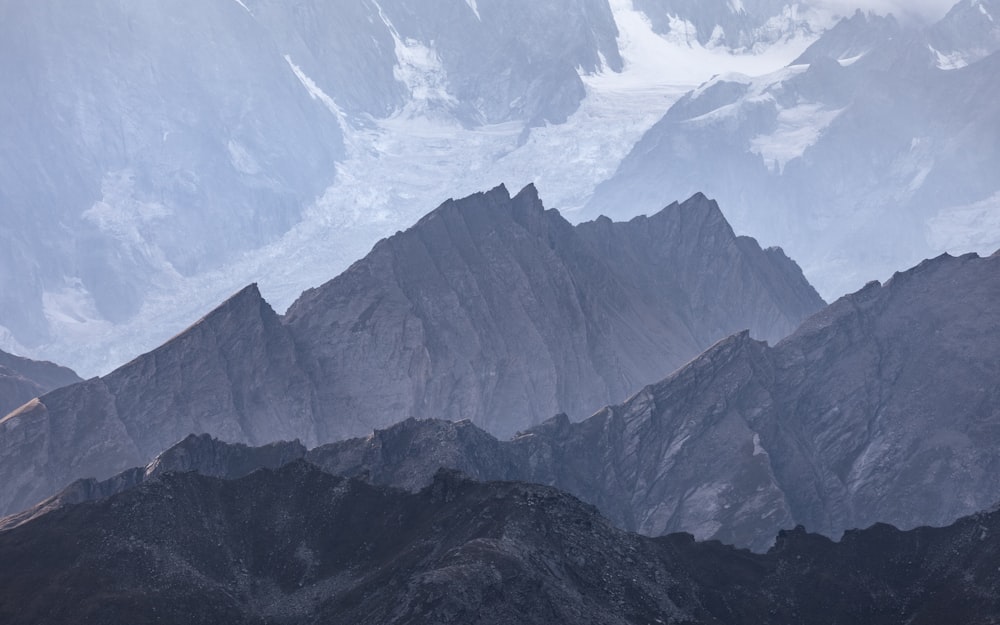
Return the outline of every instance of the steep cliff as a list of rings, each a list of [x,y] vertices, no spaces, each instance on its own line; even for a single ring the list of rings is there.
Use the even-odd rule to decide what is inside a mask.
[[[192,432],[253,445],[296,438],[309,447],[368,432],[411,416],[470,420],[503,439],[562,411],[579,420],[601,405],[617,402],[688,361],[718,338],[744,328],[774,341],[823,304],[796,266],[777,250],[761,250],[752,240],[736,237],[715,204],[699,195],[649,218],[618,225],[606,220],[574,227],[553,210],[545,210],[532,186],[511,198],[504,187],[439,206],[410,229],[383,241],[341,276],[303,294],[283,318],[275,313],[252,284],[172,340],[105,376],[46,395],[0,422],[0,512],[23,510],[77,478],[105,478],[149,460]]]

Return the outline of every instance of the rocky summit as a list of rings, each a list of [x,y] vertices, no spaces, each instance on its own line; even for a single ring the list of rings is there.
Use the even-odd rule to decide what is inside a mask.
[[[565,624],[691,624],[789,622],[810,624],[993,623],[1000,610],[996,594],[1000,515],[994,512],[967,518],[950,527],[901,532],[883,524],[846,534],[840,543],[799,530],[781,533],[772,551],[762,556],[711,542],[698,544],[686,533],[653,540],[613,528],[590,506],[551,488],[512,482],[476,483],[451,472],[439,472],[428,487],[414,494],[330,475],[304,462],[294,462],[278,470],[261,470],[233,482],[190,473],[169,473],[127,492],[95,503],[66,506],[0,535],[0,620],[6,623],[121,622],[252,623]]]
[[[0,426],[0,511],[8,513],[26,508],[78,478],[106,478],[133,466],[140,466],[186,435],[207,433],[226,441],[259,445],[278,440],[301,440],[307,447],[365,433],[411,416],[470,420],[502,438],[564,411],[576,420],[659,379],[725,335],[747,328],[757,337],[776,341],[823,304],[795,264],[778,249],[763,250],[751,239],[735,236],[716,204],[700,194],[649,217],[618,225],[605,218],[575,227],[542,204],[532,186],[513,197],[500,187],[440,206],[408,230],[383,241],[341,276],[303,294],[284,316],[276,314],[252,284],[169,342],[106,376],[58,390],[9,415]]]

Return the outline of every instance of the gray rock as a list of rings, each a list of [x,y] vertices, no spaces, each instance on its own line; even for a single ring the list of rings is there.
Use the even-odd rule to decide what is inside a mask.
[[[45,361],[35,361],[0,351],[0,417],[28,401],[54,389],[81,381],[79,377],[70,369]]]
[[[1000,253],[988,258],[942,256],[896,276],[883,286],[875,283],[813,315],[797,332],[772,348],[742,333],[722,341],[667,379],[646,388],[621,405],[608,407],[579,424],[561,416],[503,443],[487,438],[471,424],[409,421],[367,437],[314,449],[308,459],[329,470],[407,487],[422,486],[438,466],[458,468],[480,479],[517,479],[553,485],[594,504],[618,526],[652,535],[681,531],[759,550],[768,549],[777,530],[797,524],[836,538],[846,529],[886,522],[902,527],[946,524],[1000,501],[995,445],[1000,421],[1000,317]]]
[[[643,136],[610,179],[600,184],[582,214],[590,218],[603,213],[619,220],[656,209],[672,198],[703,191],[720,202],[734,228],[766,242],[781,242],[823,296],[831,299],[946,251],[990,253],[1000,245],[1000,230],[994,217],[1000,192],[1000,153],[993,137],[1000,136],[1000,94],[995,78],[1000,70],[1000,16],[996,2],[960,2],[940,23],[927,29],[860,12],[828,31],[786,70],[755,78],[736,75],[719,76],[683,97]],[[938,53],[962,61],[952,65]]]
[[[409,230],[379,243],[369,255],[332,282],[303,294],[282,319],[251,285],[165,345],[105,376],[44,396],[0,422],[0,510],[11,512],[26,508],[77,478],[105,479],[131,466],[143,465],[164,449],[191,433],[255,445],[298,438],[308,447],[364,433],[411,416],[470,420],[503,438],[561,411],[581,419],[596,407],[621,400],[689,360],[717,338],[746,327],[774,341],[822,303],[793,263],[777,251],[763,251],[751,240],[736,237],[714,203],[699,195],[652,218],[619,225],[607,220],[574,228],[555,211],[545,211],[531,186],[512,198],[502,188],[444,204]]]
[[[654,540],[620,531],[578,499],[547,487],[514,482],[477,483],[448,470],[437,473],[428,487],[415,494],[332,476],[300,461],[276,470],[262,470],[232,482],[190,473],[171,473],[101,502],[67,507],[0,534],[0,620],[11,625],[45,622],[134,622],[133,613],[168,622],[231,624],[281,622],[295,625],[320,622],[374,624],[600,625],[801,623],[805,625],[927,623],[993,624],[1000,610],[996,589],[1000,581],[1000,513],[995,511],[966,518],[950,527],[902,532],[883,524],[848,533],[839,544],[799,529],[779,534],[773,551],[757,555],[713,542],[696,543],[687,533]]]

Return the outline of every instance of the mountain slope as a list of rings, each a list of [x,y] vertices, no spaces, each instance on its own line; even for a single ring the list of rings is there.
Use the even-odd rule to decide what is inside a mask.
[[[0,417],[31,399],[57,388],[82,381],[72,370],[47,362],[41,362],[20,357],[0,351]]]
[[[503,438],[563,411],[581,419],[596,407],[620,400],[686,362],[718,337],[749,326],[755,334],[776,340],[822,303],[793,263],[777,250],[761,251],[752,240],[736,238],[714,203],[701,196],[670,206],[652,220],[573,227],[554,211],[546,211],[531,186],[512,199],[503,188],[444,204],[407,231],[379,243],[368,256],[328,284],[304,293],[283,319],[273,312],[255,286],[247,287],[181,335],[110,374],[42,397],[0,423],[0,476],[17,488],[0,491],[0,508],[10,513],[40,500],[78,477],[104,478],[142,463],[190,433],[208,433],[228,441],[255,444],[297,439],[310,446],[361,434],[411,416],[470,419]],[[682,280],[680,269],[697,268],[702,273]],[[630,254],[608,255],[616,247],[632,249]],[[79,447],[73,432],[87,443]]]
[[[694,543],[687,534],[652,540],[614,530],[590,507],[553,489],[516,483],[476,483],[441,472],[426,490],[412,494],[334,477],[304,463],[294,463],[276,471],[264,470],[231,482],[193,474],[169,474],[129,492],[96,503],[65,507],[0,535],[0,616],[8,623],[58,622],[76,619],[110,622],[172,621],[226,623],[264,622],[445,623],[721,623],[800,622],[805,623],[992,622],[1000,609],[996,596],[999,519],[996,512],[963,519],[952,527],[901,532],[883,525],[848,534],[840,544],[800,531],[782,533],[770,554],[755,555],[713,543]]]
[[[621,225],[605,221],[573,227],[554,211],[545,211],[532,186],[510,199],[503,187],[456,203],[449,201],[410,230],[377,245],[371,254],[325,286],[307,292],[287,311],[286,322],[317,381],[319,405],[327,420],[382,412],[384,425],[411,416],[456,419],[468,418],[503,437],[561,411],[580,419],[596,407],[621,398],[687,361],[718,338],[744,327],[774,342],[821,304],[794,264],[778,252],[763,253],[754,241],[737,239],[714,203],[699,195],[666,208],[654,218]]]
[[[241,259],[243,254],[273,243],[300,223],[338,176],[337,165],[348,157],[359,131],[394,115],[455,125],[506,124],[522,127],[566,120],[586,94],[578,71],[621,70],[614,19],[605,1],[470,3],[459,0],[442,1],[433,11],[408,0],[363,1],[340,7],[314,0],[293,4],[264,0],[109,4],[87,0],[62,6],[19,0],[5,0],[0,7],[0,90],[7,94],[0,106],[0,206],[6,219],[0,234],[0,331],[27,348],[98,335],[135,318],[140,309],[164,294],[192,288],[188,281]]]
[[[439,466],[455,467],[482,479],[517,479],[554,485],[592,503],[620,527],[653,535],[682,530],[759,550],[767,548],[776,530],[796,524],[836,537],[844,530],[883,521],[906,527],[944,524],[1000,501],[996,454],[1000,339],[996,303],[1000,298],[1000,254],[989,257],[940,257],[838,301],[806,321],[797,332],[773,348],[753,340],[745,333],[726,339],[662,382],[649,386],[623,404],[606,408],[583,422],[572,424],[563,415],[504,443],[487,438],[472,425],[409,421],[368,437],[321,447],[309,453],[310,460],[332,471],[408,487],[420,487]]]
[[[996,218],[1000,187],[994,174],[1000,161],[994,138],[1000,133],[996,76],[1000,43],[1000,23],[991,19],[1000,9],[995,2],[961,2],[939,23],[923,30],[890,18],[858,13],[829,30],[798,59],[780,72],[754,78],[736,74],[721,74],[679,100],[639,141],[611,178],[599,186],[582,214],[591,217],[602,213],[618,219],[655,209],[667,198],[702,190],[732,209],[730,217],[736,228],[765,241],[780,241],[823,295],[829,299],[944,251],[990,253],[1000,245],[1000,226]]]

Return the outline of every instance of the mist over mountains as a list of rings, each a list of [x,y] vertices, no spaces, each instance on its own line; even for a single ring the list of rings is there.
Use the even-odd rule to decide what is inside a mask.
[[[847,0],[555,0],[358,1],[219,0],[129,3],[0,1],[0,191],[0,513],[0,622],[170,622],[919,623],[996,622],[1000,427],[1000,109],[998,0],[870,4],[861,12]]]
[[[1000,135],[997,82],[1000,44],[1000,5],[988,0],[959,3],[933,26],[921,28],[886,17],[858,13],[831,29],[786,68],[767,76],[721,75],[681,98],[642,138],[610,179],[600,184],[582,214],[624,217],[654,209],[666,199],[702,190],[730,209],[730,218],[738,229],[767,241],[773,236],[801,263],[807,276],[828,299],[945,251],[991,253],[1000,246],[996,220],[1000,214],[997,139]]]
[[[466,420],[410,419],[367,435],[307,450],[299,443],[255,449],[192,436],[166,451],[144,469],[132,470],[103,482],[83,481],[8,524],[18,523],[59,505],[105,496],[170,471],[195,471],[232,480],[259,466],[275,468],[276,459],[304,459],[332,473],[413,490],[425,487],[441,466],[481,480],[517,480],[554,486],[593,504],[617,527],[653,536],[685,531],[695,536],[766,552],[779,531],[799,525],[837,540],[844,531],[883,522],[902,528],[950,524],[959,518],[993,506],[1000,498],[996,466],[998,350],[997,325],[995,302],[1000,295],[1000,254],[985,258],[970,255],[929,260],[881,285],[875,283],[816,312],[793,334],[772,347],[741,333],[722,340],[673,374],[576,424],[563,414],[503,441]]]
[[[764,165],[736,163],[748,147],[722,148],[712,133],[675,136],[725,168],[686,172],[685,153],[649,158],[652,178],[630,181],[635,159],[626,159],[610,188],[588,203],[595,185],[612,176],[637,141],[686,92],[717,74],[767,75],[796,59],[814,41],[813,57],[847,58],[830,49],[837,15],[854,11],[845,3],[599,1],[532,4],[448,0],[431,11],[406,1],[362,2],[335,12],[323,3],[238,2],[234,0],[118,6],[91,3],[43,4],[9,0],[3,3],[4,127],[0,281],[0,348],[70,365],[86,376],[106,372],[169,338],[241,285],[256,281],[280,312],[306,288],[322,283],[365,254],[377,240],[416,221],[430,206],[506,182],[516,188],[532,182],[573,222],[605,213],[617,219],[650,213],[701,190],[720,200],[740,231],[789,250],[828,300],[943,250],[991,252],[996,245],[987,172],[993,163],[988,90],[953,117],[948,92],[965,99],[975,79],[941,78],[946,66],[965,63],[971,73],[996,46],[989,3],[960,3],[951,16],[920,34],[935,51],[928,80],[903,66],[878,75],[831,83],[821,95],[804,90],[802,107],[786,101],[735,135],[795,139],[763,150]],[[828,197],[827,181],[768,172],[777,158],[782,173],[799,167],[795,152],[812,139],[795,128],[835,112],[859,90],[941,102],[891,114],[898,131],[880,155],[896,159],[915,137],[921,147],[910,166],[900,160],[893,194],[914,205],[917,218],[872,218],[849,232],[826,231],[828,216],[802,218],[795,207],[861,200],[850,212],[860,218],[886,203],[859,182]],[[923,188],[910,201],[907,189],[949,132],[950,140]],[[924,138],[925,113],[969,120],[965,129],[950,123]],[[866,63],[889,64],[899,46],[877,43]],[[842,134],[831,154],[874,125],[871,119]],[[893,222],[913,235],[888,241],[884,236]],[[627,186],[635,192],[625,203],[609,189]],[[759,174],[779,187],[760,190]],[[649,180],[660,181],[650,202]],[[905,20],[901,33],[917,28]]]
[[[579,419],[670,373],[720,338],[747,327],[758,337],[777,341],[824,304],[793,263],[778,249],[763,250],[751,239],[735,236],[715,203],[699,195],[650,217],[617,224],[606,219],[573,227],[554,210],[545,210],[532,186],[513,197],[500,187],[440,206],[410,229],[379,243],[368,256],[325,285],[305,292],[284,317],[276,314],[253,284],[243,289],[183,333],[111,373],[43,395],[0,420],[0,509],[13,513],[51,494],[78,477],[104,478],[147,461],[188,434],[208,433],[227,441],[255,444],[297,439],[309,446],[363,434],[409,417],[469,419],[504,439],[563,411]]]

